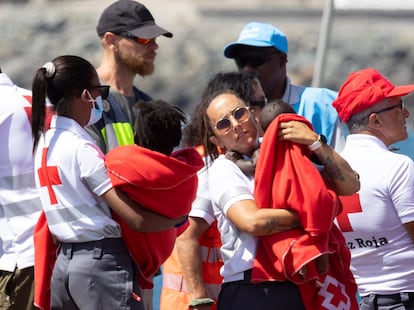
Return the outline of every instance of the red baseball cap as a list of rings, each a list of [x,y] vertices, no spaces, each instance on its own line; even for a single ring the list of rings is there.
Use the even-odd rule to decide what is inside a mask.
[[[376,70],[372,68],[369,68],[351,73],[341,87],[337,97],[332,103],[342,121],[347,122],[350,117],[371,107],[387,98],[394,97],[402,97],[414,91],[414,84],[399,86],[395,86]]]

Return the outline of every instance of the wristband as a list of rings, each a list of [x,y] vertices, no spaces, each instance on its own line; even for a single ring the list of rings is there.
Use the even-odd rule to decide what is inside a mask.
[[[312,144],[308,145],[309,150],[313,152],[318,149],[322,146],[322,142],[324,144],[326,144],[326,137],[323,135],[318,135],[318,139],[314,142]]]
[[[196,299],[192,299],[190,303],[189,302],[189,307],[192,308],[203,305],[211,305],[215,304],[215,301],[211,298],[198,298]]]

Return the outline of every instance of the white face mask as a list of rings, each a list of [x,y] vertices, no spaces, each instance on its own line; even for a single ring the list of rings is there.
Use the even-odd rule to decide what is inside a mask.
[[[102,117],[103,109],[103,103],[102,98],[100,95],[95,98],[97,99],[93,99],[89,91],[87,91],[90,98],[88,101],[93,104],[92,105],[89,121],[85,126],[89,126],[94,124],[99,121]]]

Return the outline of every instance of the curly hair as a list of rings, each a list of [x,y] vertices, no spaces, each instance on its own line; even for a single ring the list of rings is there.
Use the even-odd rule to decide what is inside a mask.
[[[166,155],[170,155],[174,148],[179,145],[182,134],[182,125],[187,122],[186,115],[179,107],[162,100],[154,100],[150,101],[138,101],[134,107],[137,113],[134,129],[134,141],[137,145],[162,153]]]
[[[258,83],[257,79],[255,75],[238,72],[219,72],[210,78],[202,94],[200,102],[195,108],[192,114],[191,120],[184,130],[183,144],[189,146],[202,145],[204,149],[205,155],[213,160],[219,156],[220,150],[210,141],[210,137],[213,135],[213,131],[209,123],[206,111],[212,99],[223,93],[230,93],[235,95],[244,101],[248,105],[254,93],[256,83]]]

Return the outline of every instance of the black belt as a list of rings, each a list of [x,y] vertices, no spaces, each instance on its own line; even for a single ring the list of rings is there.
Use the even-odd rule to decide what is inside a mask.
[[[410,301],[414,301],[414,292],[400,292],[402,293],[388,294],[371,294],[367,296],[363,297],[363,299],[367,299],[375,304],[376,304],[380,301],[385,299],[392,300],[398,303],[402,303]]]
[[[76,254],[85,254],[89,253],[93,251],[93,257],[97,259],[101,258],[103,254],[107,253],[114,254],[120,254],[127,253],[126,247],[124,242],[122,238],[104,238],[104,239],[93,241],[77,243],[61,243],[61,253],[70,258]]]

